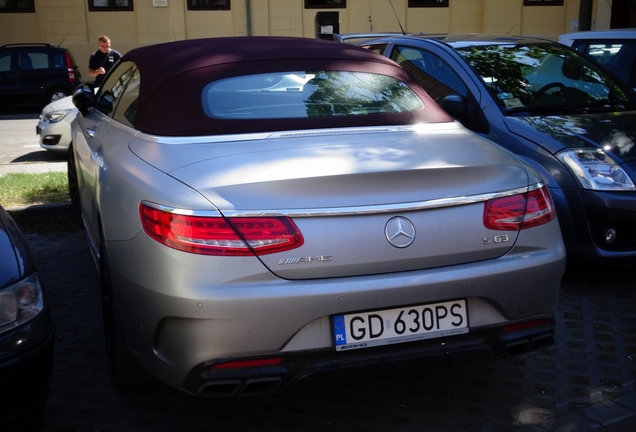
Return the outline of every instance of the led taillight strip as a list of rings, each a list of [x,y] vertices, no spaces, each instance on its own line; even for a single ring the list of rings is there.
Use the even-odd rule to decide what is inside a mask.
[[[300,231],[291,219],[287,217],[240,217],[230,218],[189,215],[180,214],[153,207],[143,202],[140,206],[140,217],[144,231],[152,238],[165,245],[178,250],[198,254],[225,256],[232,256],[261,255],[276,253],[300,247],[304,243],[304,239]]]
[[[483,220],[486,228],[494,230],[522,230],[548,223],[556,217],[556,211],[552,199],[546,186],[545,185],[540,188],[521,194],[513,195],[489,200],[485,203]]]

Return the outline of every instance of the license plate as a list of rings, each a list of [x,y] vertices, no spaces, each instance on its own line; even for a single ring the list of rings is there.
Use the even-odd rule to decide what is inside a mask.
[[[332,316],[335,347],[337,351],[365,348],[375,346],[400,343],[447,336],[465,333],[469,331],[466,301],[462,299],[438,303],[375,311]]]

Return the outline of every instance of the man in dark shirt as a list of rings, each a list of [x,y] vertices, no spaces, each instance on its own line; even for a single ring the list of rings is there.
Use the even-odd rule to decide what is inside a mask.
[[[89,60],[88,75],[95,78],[95,82],[94,83],[96,87],[100,86],[104,76],[122,56],[119,52],[110,48],[111,42],[109,38],[105,35],[101,35],[98,40],[98,50],[92,54]]]

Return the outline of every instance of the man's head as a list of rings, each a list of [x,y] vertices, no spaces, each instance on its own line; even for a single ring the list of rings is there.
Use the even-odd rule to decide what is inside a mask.
[[[105,35],[101,35],[98,40],[98,47],[101,52],[105,54],[107,54],[109,51],[111,44],[111,42],[109,38]]]

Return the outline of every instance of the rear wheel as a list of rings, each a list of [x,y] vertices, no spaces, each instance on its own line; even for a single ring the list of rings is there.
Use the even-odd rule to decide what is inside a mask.
[[[71,93],[68,89],[62,88],[56,88],[48,92],[46,102],[49,103],[59,100],[70,95]]]
[[[104,328],[105,344],[108,366],[112,381],[117,385],[121,386],[139,384],[149,382],[153,379],[150,374],[142,368],[132,354],[125,345],[123,328],[119,311],[117,304],[112,282],[107,255],[102,243],[100,258],[100,275],[102,302],[103,324]]]

